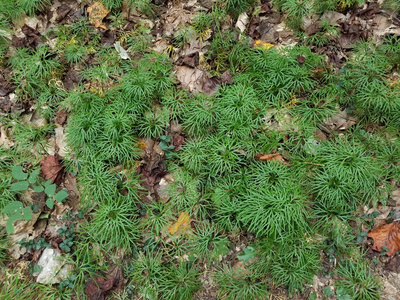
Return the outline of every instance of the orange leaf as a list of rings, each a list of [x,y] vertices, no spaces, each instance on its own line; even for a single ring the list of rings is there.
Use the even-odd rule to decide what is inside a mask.
[[[146,142],[144,141],[140,141],[136,143],[136,147],[144,151],[146,151]]]
[[[283,156],[279,153],[275,153],[273,154],[256,154],[256,158],[262,161],[277,161],[284,162],[284,160]]]
[[[189,214],[186,212],[182,212],[179,217],[176,223],[168,228],[170,234],[174,235],[177,233],[183,233],[187,231],[191,222]]]
[[[368,233],[368,237],[372,238],[374,240],[374,244],[372,245],[372,249],[376,251],[385,251],[384,247],[388,249],[387,255],[393,257],[397,251],[400,251],[400,228],[399,223],[395,221],[389,224],[383,225],[373,230]]]
[[[98,28],[106,29],[106,26],[102,23],[103,19],[107,16],[110,11],[100,2],[95,2],[93,5],[89,6],[87,10],[89,14],[89,22]]]

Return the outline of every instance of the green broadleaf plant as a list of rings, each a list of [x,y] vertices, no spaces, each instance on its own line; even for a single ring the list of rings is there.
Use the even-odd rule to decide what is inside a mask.
[[[50,179],[42,183],[39,176],[40,172],[40,168],[29,173],[24,172],[23,166],[14,166],[11,171],[12,177],[18,181],[10,185],[10,190],[17,193],[28,190],[30,188],[34,190],[35,192],[40,193],[44,191],[48,198],[45,203],[52,210],[54,206],[54,201],[61,202],[65,202],[65,200],[68,196],[68,192],[66,190],[62,190],[56,193],[56,184],[52,184]],[[9,235],[15,231],[13,223],[18,220],[23,220],[28,221],[32,219],[32,205],[25,206],[21,201],[13,201],[4,207],[1,213],[6,214],[8,218],[6,226],[6,230]]]

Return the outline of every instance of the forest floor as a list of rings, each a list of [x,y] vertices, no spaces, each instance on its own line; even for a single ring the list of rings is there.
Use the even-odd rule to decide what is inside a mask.
[[[400,37],[400,13],[384,7],[384,2],[371,1],[305,16],[298,30],[289,29],[287,9],[278,9],[272,1],[254,1],[246,11],[233,16],[225,11],[227,1],[199,0],[177,1],[132,1],[138,5],[135,10],[125,3],[108,10],[106,6],[119,1],[94,1],[54,0],[29,14],[9,21],[6,16],[0,35],[6,48],[2,56],[0,79],[0,195],[3,212],[0,251],[2,271],[0,299],[238,299],[379,299],[400,300],[400,228],[398,224],[400,208],[400,170],[399,117],[386,116],[374,106],[366,107],[352,99],[370,87],[357,86],[356,75],[350,75],[353,86],[343,88],[346,95],[336,96],[333,105],[324,100],[315,104],[317,111],[309,126],[302,128],[309,111],[295,109],[321,85],[363,65],[357,63],[359,44],[368,40],[372,50],[386,44],[387,37]],[[322,194],[315,190],[319,175],[341,158],[329,158],[349,146],[361,164],[350,171],[361,176],[337,175],[351,187],[344,189],[357,204],[344,212],[336,207],[338,224],[330,214],[322,227],[317,203]],[[252,184],[270,180],[268,170],[274,170],[288,182],[280,187],[270,187],[277,199],[300,196],[308,230],[299,230],[295,215],[282,214],[281,235],[275,233],[268,222],[259,217],[264,211],[259,202],[270,194],[258,194],[263,188]],[[256,51],[287,58],[298,70],[313,69],[286,82],[295,82],[283,100],[266,108],[262,80],[270,80],[267,73],[281,70],[266,64],[262,74],[247,61]],[[387,54],[390,67],[371,67],[370,72],[377,71],[400,104],[399,62],[392,62]],[[298,232],[288,261],[306,259],[304,270],[290,276],[293,266],[280,260],[286,247],[279,239],[292,231]],[[369,270],[358,276],[335,271],[347,261],[356,262],[362,259]],[[118,123],[134,139],[121,134],[121,147],[113,144],[111,127]],[[224,111],[231,104],[227,95],[236,88],[239,99],[244,93],[245,105]],[[136,103],[131,107],[121,100],[121,94],[134,96]],[[236,111],[251,118],[248,131],[246,119],[236,118]],[[352,293],[351,286],[363,291],[370,288],[371,294]],[[229,126],[236,121],[244,127],[243,132]],[[133,209],[123,201],[133,198]],[[114,225],[112,213],[121,214]],[[391,57],[400,57],[400,46]],[[247,136],[261,141],[248,143]],[[384,161],[390,152],[394,161]],[[342,89],[338,80],[333,90]],[[370,61],[380,61],[377,53]],[[325,152],[319,156],[319,144]],[[389,150],[381,152],[383,143]],[[15,223],[8,221],[17,214]],[[367,181],[357,188],[359,180]]]

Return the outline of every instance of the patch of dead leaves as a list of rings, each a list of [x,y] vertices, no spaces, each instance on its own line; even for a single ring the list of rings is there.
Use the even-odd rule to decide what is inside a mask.
[[[122,271],[120,267],[117,266],[111,269],[105,278],[96,276],[89,281],[85,288],[85,294],[89,300],[105,300],[108,294],[114,289],[122,289],[124,282]]]
[[[387,224],[381,226],[373,230],[368,233],[368,237],[372,238],[374,240],[374,244],[372,245],[372,249],[376,251],[384,251],[389,250],[386,254],[392,257],[396,254],[397,251],[400,251],[400,227],[398,221],[394,221],[394,222]]]

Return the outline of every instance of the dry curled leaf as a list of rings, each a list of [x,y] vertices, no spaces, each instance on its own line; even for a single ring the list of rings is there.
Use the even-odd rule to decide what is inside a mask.
[[[87,10],[89,14],[89,22],[95,26],[95,27],[103,29],[106,29],[106,27],[103,23],[103,19],[107,16],[110,11],[100,2],[95,2],[93,5],[89,6]]]
[[[46,180],[51,180],[52,183],[60,184],[62,180],[64,172],[63,168],[61,164],[61,158],[58,154],[51,156],[47,156],[45,159],[40,162],[41,172],[41,176]]]
[[[373,230],[368,233],[368,237],[372,238],[374,240],[374,244],[372,245],[372,249],[376,251],[381,251],[390,250],[386,254],[392,257],[396,254],[397,251],[400,251],[400,229],[399,222],[395,221],[391,223],[383,225]]]
[[[188,229],[191,221],[190,218],[189,214],[186,212],[182,212],[179,217],[176,223],[169,227],[168,229],[170,234],[174,235],[176,234],[185,233]]]
[[[275,153],[273,154],[256,154],[256,156],[255,156],[258,160],[265,161],[276,161],[285,162],[285,160],[281,154],[279,153]]]

